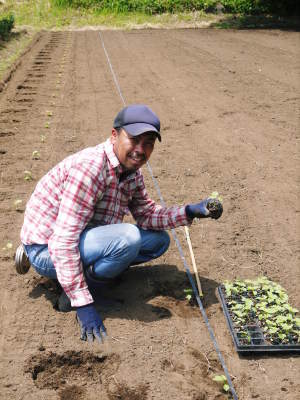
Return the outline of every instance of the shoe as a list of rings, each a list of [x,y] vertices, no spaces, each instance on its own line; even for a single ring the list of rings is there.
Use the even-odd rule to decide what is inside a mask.
[[[28,258],[25,252],[23,245],[22,244],[17,248],[15,256],[15,267],[18,274],[25,274],[29,271],[30,267],[30,263]]]
[[[63,290],[57,301],[56,307],[59,311],[64,312],[70,312],[72,309],[71,302],[70,300],[64,291]]]
[[[90,290],[91,289],[107,289],[111,288],[114,284],[115,280],[114,279],[106,278],[97,278],[94,274],[93,270],[93,266],[89,266],[85,271],[85,276],[87,284]]]

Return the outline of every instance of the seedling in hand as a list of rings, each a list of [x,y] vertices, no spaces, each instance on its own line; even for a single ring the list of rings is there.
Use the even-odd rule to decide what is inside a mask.
[[[207,205],[207,209],[209,210],[212,215],[217,215],[221,213],[222,213],[223,209],[222,202],[223,204],[223,200],[222,196],[220,196],[218,192],[215,191],[214,193],[213,191],[209,197],[209,200]]]

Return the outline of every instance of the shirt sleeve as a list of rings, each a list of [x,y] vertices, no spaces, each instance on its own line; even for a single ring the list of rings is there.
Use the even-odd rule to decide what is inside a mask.
[[[144,182],[142,174],[137,176],[137,186],[129,206],[130,211],[139,226],[144,229],[162,230],[175,228],[179,226],[189,225],[191,222],[187,217],[185,211],[185,206],[161,207],[163,206],[158,205],[151,199],[149,197],[145,188]]]
[[[94,301],[89,291],[84,278],[82,264],[80,259],[79,246],[79,241],[80,235],[93,215],[95,203],[103,188],[103,181],[93,169],[89,163],[81,163],[69,169],[67,178],[65,182],[58,215],[55,224],[54,231],[48,242],[49,253],[56,269],[58,281],[69,298],[73,307],[85,305]]]

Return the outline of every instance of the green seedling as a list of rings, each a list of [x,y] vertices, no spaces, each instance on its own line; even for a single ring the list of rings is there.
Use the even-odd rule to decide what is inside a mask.
[[[14,201],[14,206],[16,211],[20,211],[21,209],[22,204],[22,200],[20,199],[18,199]]]
[[[33,151],[32,155],[32,159],[35,160],[39,160],[40,158],[40,153],[36,150],[34,151]]]
[[[48,129],[50,126],[49,122],[46,122],[45,124],[45,128]]]
[[[222,389],[226,392],[228,392],[230,388],[228,384],[227,379],[225,375],[216,375],[213,377],[213,381],[217,382],[218,383],[222,386]]]
[[[26,181],[30,181],[34,178],[32,178],[32,174],[31,171],[25,170],[24,173],[24,180]]]
[[[185,298],[190,302],[192,298],[193,292],[193,290],[191,289],[184,289],[184,293],[186,294]]]
[[[45,135],[41,135],[40,138],[42,143],[44,143],[46,140],[46,136]]]
[[[223,204],[223,200],[222,196],[220,196],[218,192],[212,192],[210,196],[209,195],[209,200],[207,205],[207,209],[209,210],[211,214],[218,213],[223,209],[222,202]]]
[[[210,198],[219,200],[222,204],[223,201],[223,197],[220,195],[219,194],[217,191],[215,191],[211,193],[209,197]]]
[[[46,115],[50,117],[53,116],[53,112],[48,110],[46,111]]]

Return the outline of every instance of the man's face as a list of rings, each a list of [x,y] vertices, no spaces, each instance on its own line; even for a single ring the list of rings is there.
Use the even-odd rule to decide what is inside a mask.
[[[138,136],[130,136],[123,128],[119,133],[113,128],[111,141],[112,139],[113,147],[114,151],[118,159],[122,165],[125,169],[134,171],[138,169],[147,162],[151,155],[154,148],[156,137],[155,133],[151,132],[146,132]]]

